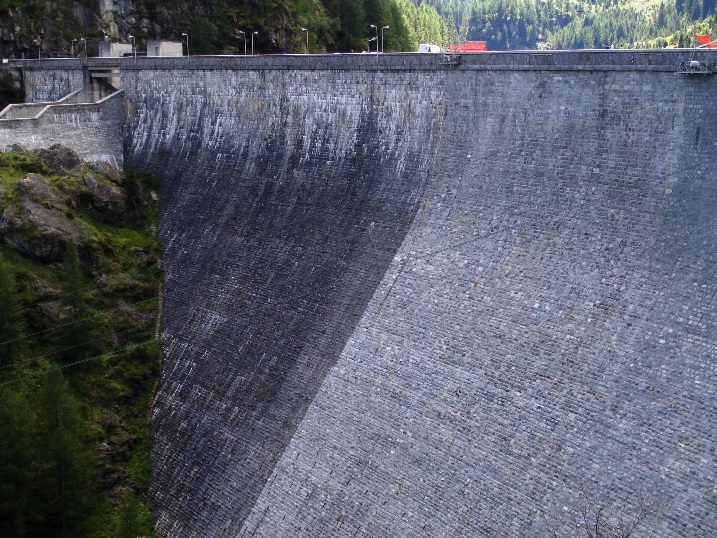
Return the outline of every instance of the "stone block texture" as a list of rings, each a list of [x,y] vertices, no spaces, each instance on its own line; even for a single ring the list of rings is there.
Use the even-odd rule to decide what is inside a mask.
[[[717,173],[717,77],[677,75],[681,52],[594,52],[464,55],[450,66],[441,55],[180,59],[123,64],[122,81],[126,97],[125,156],[134,167],[157,171],[163,180],[161,228],[166,276],[162,330],[165,348],[162,384],[153,410],[153,496],[160,536],[364,537],[547,536],[552,528],[565,535],[577,510],[605,504],[608,517],[647,511],[637,535],[688,537],[717,535],[717,330]]]
[[[24,73],[25,103],[57,101],[70,93],[83,87],[84,83],[84,77],[82,69],[74,69],[61,66],[54,68],[50,63],[43,63],[35,69],[29,69],[25,65]]]

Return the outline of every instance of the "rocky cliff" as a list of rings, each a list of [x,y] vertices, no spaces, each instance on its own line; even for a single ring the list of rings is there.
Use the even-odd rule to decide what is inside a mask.
[[[139,0],[74,0],[67,2],[51,2],[44,0],[7,0],[0,23],[0,58],[80,57],[99,55],[99,41],[103,39],[128,43],[130,35],[134,36],[134,43],[140,51],[144,51],[146,39],[184,40],[182,33],[190,33],[192,50],[196,53],[238,52],[244,48],[244,36],[238,31],[251,29],[258,32],[254,40],[264,53],[290,50],[301,41],[298,29],[302,24],[296,22],[297,14],[285,3],[241,9],[221,3],[185,0],[180,2]],[[309,11],[321,11],[317,2],[312,2]]]

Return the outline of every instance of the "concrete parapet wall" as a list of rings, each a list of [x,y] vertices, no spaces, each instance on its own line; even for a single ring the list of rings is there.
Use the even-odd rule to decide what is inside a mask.
[[[453,70],[457,71],[477,69],[504,70],[541,70],[602,71],[676,71],[678,64],[691,58],[712,64],[717,63],[717,52],[713,50],[671,49],[643,50],[543,51],[492,52],[476,53],[442,54],[393,53],[387,54],[266,55],[248,56],[194,56],[178,58],[158,58],[146,57],[121,59],[121,69],[126,72],[136,70],[178,70],[182,71],[231,70],[257,70],[288,69],[329,71],[334,69],[343,71],[352,70],[369,71],[374,69],[385,70]],[[447,65],[446,57],[457,58],[458,64]]]
[[[27,105],[12,105],[6,109],[0,119],[0,148],[7,148],[15,144],[31,149],[45,148],[59,143],[74,150],[79,156],[88,161],[106,161],[121,169],[123,165],[122,130],[122,91],[116,93],[96,103],[77,104],[72,102],[77,94],[67,96],[65,101]]]
[[[587,70],[630,71],[674,71],[680,63],[693,59],[710,64],[717,64],[717,51],[708,49],[632,49],[628,50],[567,50],[429,54],[407,53],[364,54],[279,55],[152,57],[22,60],[12,60],[0,69],[21,69],[32,76],[47,81],[36,83],[36,87],[66,87],[86,68],[110,68],[120,66],[122,71],[193,70],[293,69],[306,70],[369,70],[373,68],[422,70],[439,69],[462,70],[485,66],[495,70],[533,70],[538,67],[544,70],[568,68],[574,71]],[[458,58],[460,62],[454,66],[445,65],[446,56]]]

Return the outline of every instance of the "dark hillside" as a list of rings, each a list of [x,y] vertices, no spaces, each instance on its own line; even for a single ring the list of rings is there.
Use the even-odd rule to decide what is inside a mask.
[[[158,186],[149,175],[122,173],[108,165],[84,163],[69,150],[58,146],[32,153],[14,150],[0,155],[0,536],[41,536],[114,537],[116,529],[128,528],[150,536],[154,524],[144,498],[149,478],[149,432],[147,409],[158,376],[160,347],[154,336],[158,309],[157,298],[161,273],[156,229]]]
[[[0,6],[8,15],[0,19],[0,56],[14,58],[58,57],[97,55],[100,40],[105,38],[128,43],[130,35],[134,36],[138,49],[143,52],[146,40],[155,38],[186,41],[187,34],[191,54],[242,54],[253,46],[256,53],[306,53],[307,30],[309,51],[315,53],[342,51],[360,52],[375,48],[379,32],[371,28],[371,23],[378,28],[389,27],[383,38],[383,47],[385,51],[412,50],[414,46],[411,30],[400,7],[400,0],[277,0],[268,3],[244,0],[193,1],[147,0],[116,0],[110,9],[102,8],[103,4],[79,0],[57,3],[40,0],[0,0]]]
[[[146,40],[158,38],[185,42],[191,54],[302,53],[308,52],[415,51],[418,43],[435,43],[444,48],[468,40],[487,41],[490,50],[512,50],[517,49],[691,46],[694,31],[717,31],[715,24],[705,28],[703,22],[715,13],[717,0],[668,0],[649,4],[632,0],[567,1],[492,0],[277,0],[268,3],[245,0],[181,0],[115,0],[111,7],[86,0],[55,3],[42,0],[0,0],[0,7],[8,14],[0,19],[0,56],[14,58],[97,56],[101,39],[135,44],[140,52],[145,50]]]
[[[613,0],[579,1],[551,0],[544,2],[525,0],[414,0],[416,4],[433,6],[463,40],[486,40],[490,50],[504,50],[546,48],[566,49],[618,47],[631,48],[674,46],[693,47],[692,35],[696,32],[717,33],[714,17],[705,24],[717,7],[715,0],[682,0],[648,3],[629,0]]]

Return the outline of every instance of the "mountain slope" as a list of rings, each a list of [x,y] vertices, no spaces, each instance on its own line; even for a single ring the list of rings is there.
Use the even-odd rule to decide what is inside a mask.
[[[446,48],[451,44],[469,40],[487,41],[490,50],[546,48],[582,48],[668,46],[691,46],[692,25],[714,14],[717,0],[548,0],[537,2],[530,0],[273,0],[266,2],[251,0],[98,0],[76,0],[60,3],[41,0],[0,0],[0,10],[8,15],[0,18],[0,56],[15,58],[81,55],[97,56],[100,40],[106,38],[127,43],[131,34],[139,51],[143,51],[147,39],[162,38],[188,42],[191,54],[287,53],[303,53],[308,52],[415,51],[418,43],[431,42]]]

